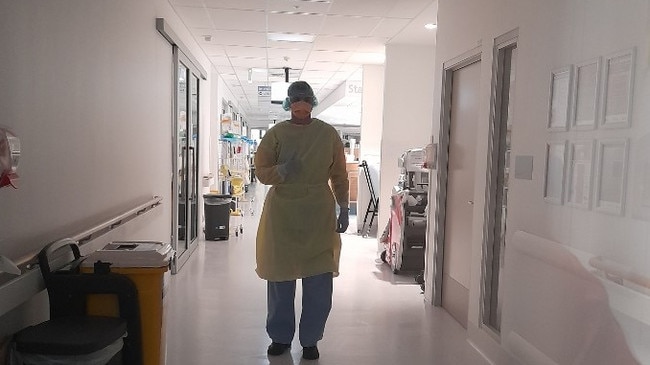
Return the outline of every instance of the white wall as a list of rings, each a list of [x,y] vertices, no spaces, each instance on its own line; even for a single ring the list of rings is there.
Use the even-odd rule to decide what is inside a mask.
[[[384,88],[384,105],[381,152],[378,230],[380,235],[390,217],[390,200],[392,187],[397,184],[399,175],[398,159],[405,150],[413,148],[422,148],[430,142],[431,134],[433,97],[435,48],[433,44],[429,46],[421,46],[394,44],[389,44],[386,48],[385,81]]]
[[[219,89],[219,85],[224,82],[219,76],[215,68],[211,67],[212,81],[210,85],[210,91],[211,99],[209,103],[211,118],[206,122],[208,125],[208,135],[206,136],[208,145],[207,157],[202,160],[202,167],[209,179],[203,184],[203,193],[207,193],[212,189],[216,189],[217,187],[219,152],[219,147],[218,143],[220,134],[221,122],[220,124],[221,105],[221,101]],[[206,188],[206,182],[208,185]]]
[[[479,317],[481,250],[485,194],[486,154],[490,105],[490,88],[492,65],[492,46],[495,38],[515,28],[519,29],[517,70],[512,104],[513,129],[511,162],[516,155],[534,156],[533,180],[510,179],[508,202],[508,240],[516,230],[523,230],[596,256],[604,256],[646,276],[650,275],[648,243],[650,232],[648,221],[648,207],[641,204],[642,197],[650,191],[648,156],[650,149],[650,110],[647,102],[650,91],[647,30],[649,25],[649,1],[635,0],[623,3],[604,0],[590,1],[577,0],[561,1],[444,0],[439,2],[439,21],[436,54],[436,80],[440,80],[442,64],[478,46],[482,49],[481,102],[479,116],[478,145],[475,190],[475,207],[469,323],[470,335],[481,336],[482,330],[478,327]],[[550,72],[555,69],[631,48],[637,49],[632,120],[631,128],[551,133],[546,130]],[[562,205],[548,204],[543,198],[546,142],[550,140],[600,140],[609,138],[630,138],[629,167],[624,215],[620,216]],[[436,81],[433,134],[438,135],[441,85]],[[473,342],[485,345],[482,350],[496,359],[498,343],[484,338]],[[509,307],[518,303],[504,303],[504,311]]]
[[[164,17],[205,69],[210,71],[209,62],[166,0],[129,1],[26,0],[18,2],[3,2],[0,14],[0,43],[6,51],[0,53],[0,79],[4,81],[0,93],[0,123],[21,137],[22,151],[18,172],[20,176],[19,189],[4,188],[0,190],[0,206],[3,210],[0,222],[0,254],[18,261],[34,253],[51,241],[77,233],[148,200],[154,195],[163,197],[163,205],[117,229],[98,241],[113,239],[145,239],[169,242],[171,233],[172,115],[172,48],[155,27],[155,17]],[[200,119],[207,122],[212,118],[209,106],[211,89],[210,80],[202,82]],[[201,158],[205,158],[208,145],[202,137]],[[201,124],[201,134],[209,133],[208,123]]]
[[[219,140],[222,133],[221,126],[221,120],[222,100],[229,102],[240,111],[241,109],[232,92],[227,87],[227,85],[214,68],[212,74],[212,89],[210,105],[212,116],[209,122],[209,140],[210,146],[206,156],[209,155],[204,161],[208,160],[209,165],[206,170],[211,174],[210,186],[204,188],[204,194],[212,190],[220,190],[219,176],[220,158],[221,149]]]
[[[379,194],[379,178],[378,169],[380,162],[381,143],[383,124],[384,73],[384,65],[364,65],[362,77],[362,100],[361,123],[360,161],[366,160],[370,168],[370,174],[375,194]],[[359,186],[357,200],[357,231],[363,230],[363,219],[366,213],[370,199],[370,194],[363,170],[359,169]],[[378,217],[375,217],[371,228],[370,235],[378,231]],[[369,225],[371,216],[368,215],[366,225]]]
[[[362,111],[361,132],[362,138],[360,142],[360,160],[364,159],[369,156],[380,156],[383,121],[384,75],[384,65],[363,65],[362,87],[363,91],[362,98]]]

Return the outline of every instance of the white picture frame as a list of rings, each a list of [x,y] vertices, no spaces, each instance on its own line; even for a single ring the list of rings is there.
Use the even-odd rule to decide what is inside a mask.
[[[600,103],[600,88],[602,68],[602,58],[598,57],[593,59],[576,64],[573,79],[571,98],[573,100],[570,121],[571,129],[578,130],[591,130],[595,129],[599,121]]]
[[[549,100],[548,106],[547,129],[550,131],[567,131],[569,123],[571,107],[570,108],[571,94],[571,88],[573,76],[573,66],[568,66],[552,71],[550,77]]]
[[[605,213],[617,215],[624,215],[628,170],[629,139],[625,138],[617,139],[603,139],[598,142],[595,175],[594,210]]]
[[[589,210],[591,206],[593,166],[593,154],[595,141],[591,140],[578,140],[569,143],[566,197],[566,204],[573,207]]]
[[[546,143],[545,183],[544,184],[544,199],[547,203],[562,205],[565,188],[565,177],[567,153],[567,143],[565,139],[561,141],[550,141]]]
[[[627,50],[610,55],[606,57],[603,63],[602,96],[600,115],[600,127],[605,128],[626,128],[631,126],[631,118],[633,94],[634,74],[636,54],[635,48]]]

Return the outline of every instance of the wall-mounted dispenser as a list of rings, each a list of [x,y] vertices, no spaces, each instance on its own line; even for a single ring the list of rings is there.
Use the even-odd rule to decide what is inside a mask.
[[[20,156],[20,140],[12,132],[5,128],[0,127],[0,188],[7,186],[11,186],[15,188],[14,182],[19,178],[16,172]]]
[[[425,168],[433,170],[437,169],[437,152],[438,144],[436,143],[429,143],[425,148],[425,160],[423,166]]]

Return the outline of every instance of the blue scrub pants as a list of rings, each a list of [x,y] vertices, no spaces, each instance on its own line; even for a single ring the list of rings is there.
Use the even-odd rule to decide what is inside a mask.
[[[302,299],[302,311],[299,326],[299,339],[302,346],[307,347],[316,346],[317,342],[322,339],[326,322],[332,306],[333,276],[331,272],[301,279],[303,292]],[[294,302],[296,286],[296,280],[280,282],[267,281],[267,306],[268,310],[266,326],[267,333],[273,342],[288,344],[292,342],[295,330],[295,313]]]

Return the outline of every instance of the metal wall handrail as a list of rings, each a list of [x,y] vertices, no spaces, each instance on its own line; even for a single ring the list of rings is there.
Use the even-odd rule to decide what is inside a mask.
[[[604,278],[627,288],[641,293],[647,295],[650,288],[650,277],[644,275],[624,265],[602,257],[598,256],[589,259],[589,264],[594,268],[598,270],[602,273]],[[628,283],[633,285],[626,284]]]
[[[151,199],[151,200],[128,211],[116,217],[70,237],[73,241],[78,241],[80,246],[114,229],[132,219],[145,213],[161,204],[162,197],[156,196]]]
[[[4,282],[0,281],[0,316],[5,314],[41,291],[45,289],[44,284],[36,263],[37,252],[33,257],[18,265],[21,270],[21,275],[12,278]],[[146,202],[117,216],[67,238],[78,242],[80,246],[89,242],[107,233],[129,221],[143,214],[160,205],[163,197],[155,196],[152,199]]]

